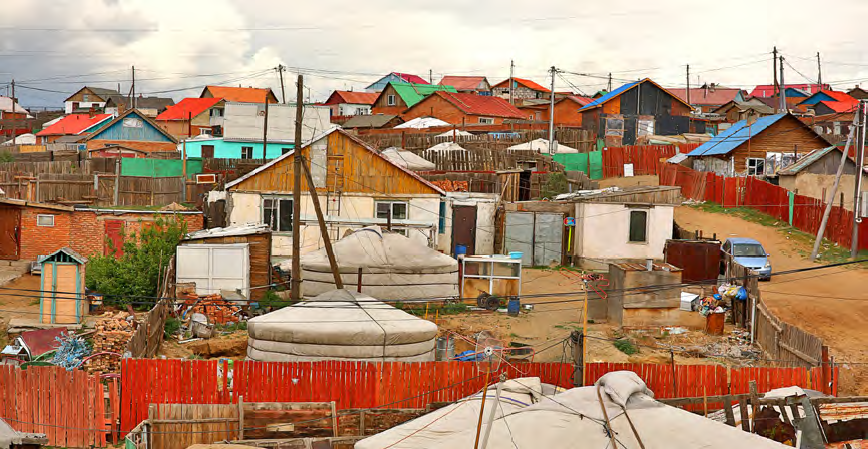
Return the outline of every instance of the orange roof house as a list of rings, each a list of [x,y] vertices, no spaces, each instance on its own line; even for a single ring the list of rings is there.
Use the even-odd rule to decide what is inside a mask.
[[[156,122],[172,135],[179,138],[200,135],[205,129],[213,135],[220,135],[222,130],[222,118],[225,101],[221,98],[185,98],[156,117]]]
[[[468,126],[473,125],[498,125],[509,119],[517,120],[525,118],[525,114],[502,98],[465,93],[438,91],[426,97],[405,111],[401,116],[406,120],[422,117],[434,117],[454,125]]]
[[[539,99],[548,99],[551,94],[551,90],[531,80],[512,77],[513,99],[519,102],[524,100]],[[510,78],[492,86],[492,95],[501,97],[508,100],[510,93]]]
[[[280,103],[270,88],[264,88],[219,86],[206,86],[201,93],[200,98],[222,98],[228,102],[251,103],[266,103]]]

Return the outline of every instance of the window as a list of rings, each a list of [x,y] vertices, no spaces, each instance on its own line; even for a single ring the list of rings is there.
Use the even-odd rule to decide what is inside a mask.
[[[221,109],[215,108],[211,108],[209,113],[210,117],[222,117],[223,115],[223,110]]]
[[[653,119],[649,120],[641,119],[637,119],[637,137],[648,136],[654,134],[655,127],[655,123]]]
[[[39,214],[37,217],[37,226],[44,227],[54,227],[55,219],[54,215],[43,214]]]
[[[446,214],[447,210],[446,207],[447,205],[445,200],[441,200],[439,206],[439,219],[438,224],[439,230],[438,234],[445,234],[446,222]]]
[[[214,145],[204,145],[203,144],[201,153],[202,153],[201,157],[206,158],[214,158]]]
[[[253,147],[248,146],[245,146],[241,147],[241,159],[253,159]]]
[[[262,211],[263,209],[263,222],[269,225],[273,231],[280,232],[292,232],[293,208],[293,200],[279,197],[265,197],[263,200]]]
[[[125,118],[124,117],[122,126],[124,127],[131,128],[142,128],[143,126],[143,122],[141,119],[137,118]]]
[[[281,155],[286,154],[292,151],[292,148],[281,148]]]
[[[478,119],[478,123],[480,124],[484,124],[493,125],[495,121],[494,120],[493,118],[483,117],[479,117]]]
[[[605,135],[608,136],[624,136],[624,121],[622,117],[612,117],[605,119],[606,126]]]
[[[390,106],[395,106],[396,104],[396,96],[392,94],[391,94],[387,96],[387,105]]]
[[[391,220],[404,220],[408,218],[408,203],[400,201],[376,201],[376,218],[381,219],[387,219],[391,216]]]
[[[205,135],[209,136],[212,135],[212,131],[211,128],[204,128],[204,127],[199,129],[200,135]]]
[[[750,176],[763,176],[765,172],[765,159],[759,158],[747,158],[747,174]]]
[[[644,210],[630,210],[629,227],[629,242],[640,243],[647,242],[647,218],[648,212]]]
[[[89,94],[82,94],[82,101],[85,102],[89,102],[91,101],[90,96]]]

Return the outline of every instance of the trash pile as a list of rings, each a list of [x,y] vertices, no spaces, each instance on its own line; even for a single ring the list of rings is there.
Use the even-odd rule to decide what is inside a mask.
[[[712,314],[723,313],[729,311],[729,305],[733,299],[743,301],[747,300],[747,292],[742,286],[731,286],[727,284],[723,284],[718,289],[718,293],[702,299],[698,308],[700,314],[706,317]]]
[[[94,326],[95,332],[92,338],[93,344],[93,354],[110,353],[123,355],[137,326],[133,316],[126,312],[104,312]],[[92,358],[83,368],[88,372],[120,372],[121,357],[113,356]]]
[[[242,309],[231,302],[226,300],[219,294],[201,296],[193,295],[191,298],[188,294],[181,306],[182,313],[186,316],[190,316],[196,313],[201,314],[206,316],[209,324],[218,324],[222,325],[240,321],[240,317]]]
[[[90,349],[84,338],[71,334],[62,333],[61,336],[55,338],[59,345],[55,353],[51,363],[64,368],[68,371],[73,370],[81,364],[84,358],[90,354]]]
[[[177,295],[180,299],[176,306],[174,313],[181,320],[181,326],[179,330],[179,343],[185,343],[204,338],[212,338],[215,326],[223,326],[244,321],[248,318],[246,310],[239,305],[230,298],[225,297],[221,294],[200,295],[195,292],[195,284],[187,283],[179,286]],[[238,299],[242,300],[245,298],[239,296]]]

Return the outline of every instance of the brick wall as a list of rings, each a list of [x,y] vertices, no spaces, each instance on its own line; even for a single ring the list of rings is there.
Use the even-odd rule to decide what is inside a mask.
[[[32,207],[24,207],[21,214],[20,245],[20,259],[35,261],[39,255],[49,254],[69,244],[71,228],[72,212]],[[38,215],[50,215],[54,217],[54,226],[37,226],[37,219]]]

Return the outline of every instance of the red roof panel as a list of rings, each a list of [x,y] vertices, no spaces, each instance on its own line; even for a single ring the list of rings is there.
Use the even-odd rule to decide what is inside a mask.
[[[479,85],[485,80],[485,76],[444,76],[439,83],[441,85],[451,86],[460,91],[463,90],[474,90],[478,89]]]
[[[717,87],[701,88],[690,88],[690,103],[694,105],[722,105],[734,100],[742,89],[736,88]],[[687,89],[681,88],[666,89],[674,95],[678,97],[683,101],[687,102]]]
[[[204,112],[219,102],[223,100],[222,98],[185,98],[178,103],[167,108],[167,110],[157,116],[156,120],[162,121],[177,120],[186,120],[190,117],[195,117]]]
[[[855,110],[858,106],[859,101],[822,101],[818,103],[824,105],[830,109],[838,113],[851,112]]]
[[[98,114],[91,116],[88,114],[70,114],[44,129],[35,135],[39,136],[64,135],[76,135],[99,123],[112,117],[112,114]]]
[[[823,88],[827,88],[830,86],[825,83],[822,87],[818,84],[785,84],[783,88],[793,88],[803,90],[812,94],[819,92]],[[774,85],[758,85],[750,94],[751,96],[764,97],[772,97],[774,94]]]
[[[421,77],[416,75],[396,72],[392,72],[392,74],[398,76],[407,82],[415,84],[430,84],[428,81]]]
[[[531,80],[513,77],[512,79],[519,85],[521,85],[535,91],[548,92],[551,90]],[[495,87],[501,87],[506,85],[509,83],[509,79],[507,79],[495,85]]]
[[[327,105],[344,103],[351,104],[362,104],[373,105],[378,97],[380,93],[372,92],[344,91],[335,90],[330,96],[327,101],[322,104]]]
[[[460,93],[437,91],[432,95],[439,95],[460,109],[467,114],[474,115],[521,119],[525,118],[525,114],[502,98],[465,93]]]
[[[227,101],[245,103],[265,103],[267,100],[272,103],[278,102],[271,89],[267,88],[240,87],[222,86],[206,86],[206,90],[210,92],[213,97],[223,98]]]

